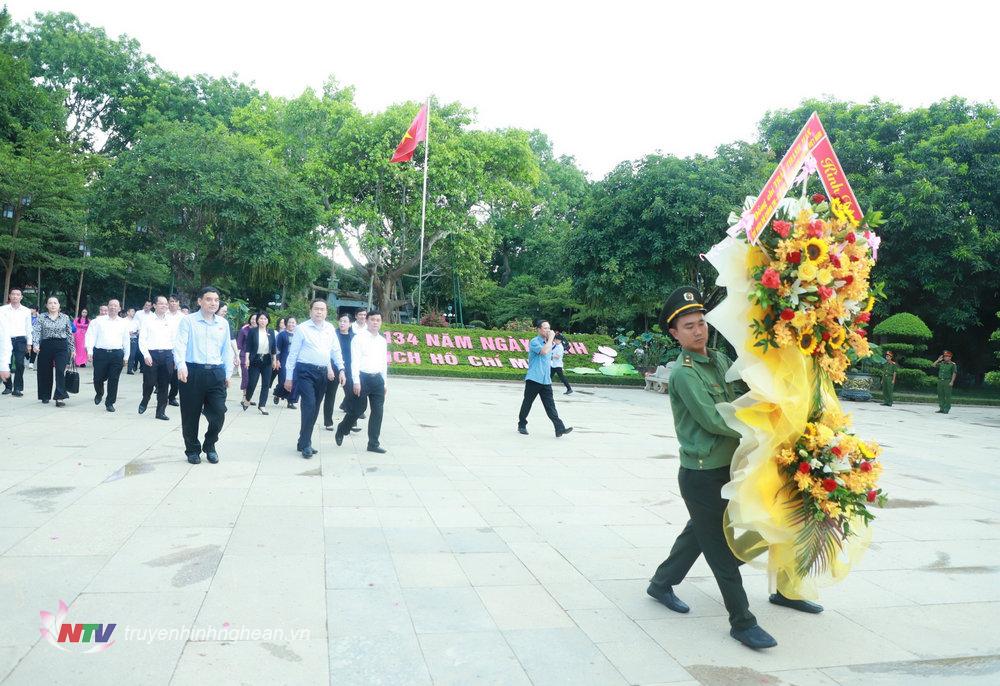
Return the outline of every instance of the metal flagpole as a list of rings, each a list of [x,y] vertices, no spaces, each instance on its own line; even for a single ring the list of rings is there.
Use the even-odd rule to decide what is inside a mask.
[[[421,313],[422,291],[422,278],[424,251],[424,242],[426,213],[428,170],[429,135],[430,109],[430,98],[428,97],[426,101],[426,106],[427,110],[425,136],[424,142],[425,146],[423,178],[423,192],[421,218],[420,241],[420,263],[418,277],[417,323],[420,322]]]

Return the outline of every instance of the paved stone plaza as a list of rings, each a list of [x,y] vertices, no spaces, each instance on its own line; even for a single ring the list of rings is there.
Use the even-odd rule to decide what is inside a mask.
[[[305,461],[294,450],[299,412],[269,405],[270,417],[240,410],[233,388],[217,465],[184,462],[177,407],[168,423],[135,414],[140,377],[124,376],[116,415],[94,406],[87,387],[64,410],[35,401],[35,376],[28,372],[24,399],[0,398],[0,678],[11,684],[457,684],[877,684],[1000,683],[1000,409],[957,407],[946,417],[926,405],[851,405],[859,432],[882,441],[892,504],[876,521],[875,542],[859,569],[823,595],[826,613],[811,617],[767,604],[766,576],[746,568],[745,583],[759,622],[779,640],[778,648],[757,654],[732,641],[718,590],[702,560],[676,592],[693,607],[688,616],[674,614],[645,596],[646,581],[687,519],[677,488],[677,447],[666,397],[633,389],[584,389],[556,401],[573,434],[557,440],[537,403],[525,438],[514,431],[521,385],[391,378],[383,436],[388,455],[367,454],[363,432],[336,448],[332,434],[318,430],[317,457]],[[55,612],[61,599],[70,605],[66,622],[116,624],[113,647],[100,654],[63,653],[39,638],[39,611]]]

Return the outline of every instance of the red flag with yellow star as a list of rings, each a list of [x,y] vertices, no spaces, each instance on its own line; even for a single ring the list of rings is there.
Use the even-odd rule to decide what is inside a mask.
[[[418,144],[422,141],[426,140],[427,134],[427,104],[423,105],[400,142],[391,159],[390,162],[395,163],[408,161],[412,158]]]

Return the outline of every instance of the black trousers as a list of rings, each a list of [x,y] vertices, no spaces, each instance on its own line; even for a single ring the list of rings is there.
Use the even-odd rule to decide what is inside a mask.
[[[690,517],[685,527],[676,540],[667,559],[660,564],[650,583],[663,590],[678,584],[684,579],[699,556],[703,554],[714,575],[728,612],[731,626],[742,630],[758,623],[750,611],[739,568],[741,563],[732,552],[726,539],[723,526],[723,517],[728,501],[721,496],[722,487],[731,480],[729,466],[710,470],[694,470],[681,467],[679,473],[679,487]]]
[[[327,377],[327,367],[301,363],[295,366],[294,377],[294,386],[299,397],[300,405],[300,431],[297,443],[296,449],[300,451],[312,446],[312,435],[314,426],[318,416],[319,408],[326,391]]]
[[[251,354],[248,369],[249,376],[245,393],[246,399],[251,399],[255,391],[258,381],[261,382],[260,396],[258,402],[258,407],[262,408],[266,405],[270,390],[273,368],[272,370],[273,359],[271,355],[261,355]]]
[[[23,392],[23,378],[25,366],[25,360],[27,344],[27,340],[25,336],[11,337],[13,352],[13,358],[11,370],[11,377],[3,383],[6,388],[18,393]]]
[[[105,391],[104,385],[107,381],[107,393],[105,399],[105,405],[110,406],[116,403],[119,380],[124,364],[123,350],[113,350],[95,349],[93,354],[94,374],[93,379],[96,395],[104,395]]]
[[[143,390],[142,404],[147,406],[155,388],[157,398],[156,413],[163,413],[167,405],[169,380],[174,370],[173,352],[169,350],[149,350],[153,365],[149,366],[144,363],[142,368],[143,374]]]
[[[130,373],[134,373],[139,367],[142,361],[142,357],[139,351],[138,344],[138,337],[132,337],[130,340],[130,351],[127,371]]]
[[[225,369],[223,365],[210,367],[187,362],[188,376],[187,382],[179,384],[180,406],[185,453],[213,452],[224,424],[224,417],[226,412],[227,380]],[[209,423],[203,441],[199,442],[198,437],[199,423],[203,413]]]
[[[360,372],[360,396],[353,397],[353,387],[350,393],[345,416],[338,426],[337,433],[346,435],[355,424],[360,416],[365,410],[366,405],[371,407],[368,419],[368,447],[378,447],[383,416],[385,397],[385,387],[384,380],[381,374],[371,374]]]
[[[324,394],[323,405],[324,427],[332,427],[334,424],[333,417],[335,406],[335,399],[339,383],[339,376],[332,381],[328,381],[326,387]],[[345,400],[349,393],[345,389]]]
[[[168,380],[168,399],[172,401],[177,399],[179,384],[176,367],[172,365]]]
[[[65,389],[65,371],[70,362],[68,344],[67,339],[55,338],[51,338],[40,341],[36,367],[37,371],[38,396],[40,400],[48,400],[52,398],[53,378],[55,383],[55,392],[54,399],[59,400],[67,399],[68,395]]]
[[[562,367],[551,367],[551,373],[553,378],[558,376],[561,381],[565,386],[567,390],[572,390],[571,387],[566,378]]]
[[[294,382],[291,392],[284,390],[284,384],[287,379],[287,372],[283,363],[278,371],[277,378],[277,383],[274,390],[274,397],[280,399],[284,399],[291,403],[299,402],[299,392]]]
[[[531,380],[526,380],[523,399],[518,420],[518,428],[525,428],[527,424],[527,418],[536,397],[541,396],[543,406],[547,415],[552,422],[556,433],[562,433],[565,429],[565,425],[559,417],[554,402],[551,385],[541,384]]]

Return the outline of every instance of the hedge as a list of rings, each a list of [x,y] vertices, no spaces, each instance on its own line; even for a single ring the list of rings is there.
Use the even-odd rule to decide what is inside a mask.
[[[920,344],[896,342],[887,342],[878,344],[881,349],[901,353],[908,353],[921,352],[927,349],[927,345]]]
[[[897,385],[903,388],[920,389],[928,389],[936,387],[936,379],[918,369],[901,368],[897,370],[896,375]]]
[[[902,362],[902,366],[906,368],[919,369],[928,372],[933,368],[933,362],[925,358],[915,357],[908,357]]]
[[[473,329],[453,327],[429,327],[405,324],[388,324],[382,327],[389,336],[391,374],[483,379],[520,380],[524,378],[528,355],[524,344],[537,335],[534,331],[510,331],[494,329]],[[593,334],[567,334],[569,345],[564,356],[564,366],[567,370],[576,367],[598,368],[590,359],[600,346],[614,347],[610,336]],[[570,382],[612,385],[634,385],[643,383],[642,376],[612,377],[601,374],[580,375],[567,371],[566,375]]]
[[[874,327],[873,334],[877,336],[892,336],[910,339],[923,340],[929,340],[933,337],[931,331],[919,317],[910,313],[900,312],[887,318]]]

